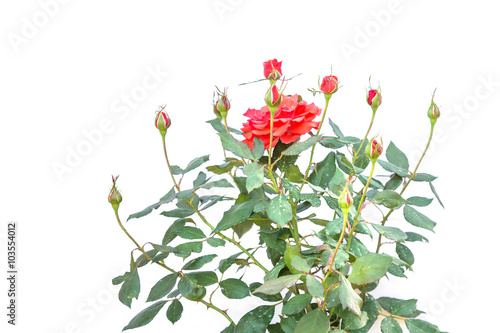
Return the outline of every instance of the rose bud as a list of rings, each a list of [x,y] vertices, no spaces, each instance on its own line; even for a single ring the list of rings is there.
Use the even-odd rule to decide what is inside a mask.
[[[349,192],[349,181],[344,188],[338,199],[338,203],[344,214],[345,215],[349,214],[349,210],[353,203],[353,199],[350,193]]]
[[[335,93],[338,89],[338,80],[336,76],[330,75],[324,77],[320,86],[320,90],[324,93],[327,94],[331,94]]]
[[[370,89],[367,94],[367,100],[368,104],[372,107],[373,112],[376,112],[382,101],[381,92],[380,86],[378,89]]]
[[[217,118],[217,119],[222,120],[222,116],[220,112],[217,108],[217,103],[214,103],[213,106],[213,111]]]
[[[275,59],[272,60],[269,60],[263,63],[264,67],[264,77],[272,81],[276,81],[282,76],[281,67],[282,62],[279,62]]]
[[[432,124],[434,125],[436,121],[440,116],[440,111],[439,109],[433,100],[432,98],[431,103],[431,104],[428,110],[428,116],[430,119]]]
[[[281,100],[281,95],[278,89],[274,83],[268,90],[266,94],[265,99],[266,104],[270,107],[270,110],[273,106],[275,108],[280,104]]]
[[[382,139],[380,143],[374,138],[373,138],[366,147],[365,152],[372,162],[375,163],[383,151],[383,144]]]
[[[109,194],[108,196],[108,200],[111,204],[114,210],[116,211],[118,208],[122,200],[122,197],[120,193],[117,189],[116,186],[116,182],[119,176],[113,177],[115,176],[112,176],[112,180],[113,184]]]
[[[166,107],[162,107],[161,110],[157,111],[157,113],[155,119],[155,125],[158,129],[163,137],[164,136],[165,136],[167,130],[170,126],[171,124],[171,120],[167,114],[163,111],[162,110]]]
[[[227,88],[226,90],[225,88],[223,92],[217,91],[218,97],[218,99],[216,103],[216,107],[217,109],[220,113],[223,118],[227,117],[227,112],[230,108],[230,102],[227,96]]]

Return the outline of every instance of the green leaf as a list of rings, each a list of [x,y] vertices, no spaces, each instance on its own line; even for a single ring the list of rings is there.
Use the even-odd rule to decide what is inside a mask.
[[[284,305],[282,309],[282,313],[287,315],[291,315],[296,314],[300,312],[304,309],[310,304],[312,300],[312,296],[309,294],[300,294],[292,298],[287,302]]]
[[[264,142],[260,139],[256,137],[255,136],[253,142],[253,146],[252,155],[253,155],[255,160],[259,160],[263,155],[265,150]]]
[[[214,229],[212,233],[216,233],[227,229],[233,226],[243,222],[247,220],[253,212],[253,210],[257,202],[254,200],[250,200],[237,205],[233,205],[228,211],[224,212],[223,216],[221,220]]]
[[[196,284],[202,286],[209,286],[214,284],[218,282],[218,278],[215,272],[211,271],[202,271],[200,272],[195,272],[187,273],[186,275],[195,280]]]
[[[185,264],[182,268],[182,270],[196,270],[202,267],[206,264],[212,261],[218,255],[214,254],[209,254],[211,255],[205,255],[191,260]]]
[[[399,258],[411,266],[414,264],[414,256],[410,249],[406,246],[405,245],[398,242],[396,245],[396,254],[397,252]]]
[[[303,257],[302,256],[299,249],[295,246],[291,245],[288,243],[286,243],[286,249],[283,258],[288,269],[289,269],[292,274],[297,274],[301,273],[301,272],[293,267],[291,263],[293,259],[294,256],[301,257]]]
[[[231,135],[227,133],[217,133],[220,137],[223,146],[226,150],[230,151],[236,155],[240,157],[245,158],[251,160],[255,159],[250,149],[246,144],[242,142],[237,140]]]
[[[329,123],[334,133],[339,137],[344,137],[344,136],[339,127],[329,118]]]
[[[292,182],[285,178],[284,177],[281,181],[282,184],[285,189],[289,191],[291,199],[298,200],[300,199],[300,192],[299,190]]]
[[[344,277],[345,276],[340,275],[341,281],[339,289],[339,295],[341,303],[343,308],[347,308],[354,314],[358,317],[361,317],[361,308],[363,304],[363,301],[360,296],[356,293],[352,287],[351,282]]]
[[[168,244],[177,237],[177,231],[181,229],[185,224],[187,221],[187,219],[178,219],[168,228],[164,236],[162,241],[162,245],[166,245]]]
[[[290,317],[284,318],[286,317],[281,317],[281,321],[280,324],[283,331],[283,332],[288,333],[293,333],[294,330],[297,324],[297,322],[295,318],[294,317]]]
[[[428,230],[433,231],[433,229],[436,225],[436,223],[421,213],[416,210],[412,207],[407,205],[406,204],[403,211],[404,213],[404,217],[406,221],[415,226],[423,228]]]
[[[419,241],[424,242],[428,242],[428,239],[425,237],[417,233],[411,232],[406,232],[406,233],[408,237],[406,240],[408,242],[414,242]]]
[[[432,198],[427,198],[418,196],[414,196],[412,197],[411,197],[406,200],[406,204],[415,206],[424,207],[430,204],[433,200]]]
[[[114,285],[118,285],[124,282],[130,274],[130,272],[127,272],[120,276],[118,276],[112,279],[112,284]]]
[[[176,283],[178,275],[177,273],[173,273],[175,274],[170,274],[164,277],[157,282],[152,288],[150,292],[146,301],[146,302],[155,301],[164,297],[165,296],[172,290]]]
[[[119,299],[122,303],[130,308],[131,306],[132,298],[138,298],[140,291],[140,282],[138,273],[137,268],[134,268],[127,276],[124,281],[120,289],[119,294]]]
[[[264,184],[264,166],[260,165],[259,163],[253,162],[251,163],[246,165],[243,170],[245,175],[247,175],[246,186],[247,191],[250,192],[254,189],[259,188]]]
[[[360,143],[361,140],[358,138],[350,136],[344,136],[346,137],[341,137],[336,140],[339,142],[345,144],[353,144]]]
[[[238,279],[233,278],[229,278],[220,282],[220,285],[222,294],[231,299],[241,299],[250,296],[249,286],[244,282]]]
[[[128,325],[123,328],[123,332],[125,330],[141,327],[146,325],[150,323],[162,308],[167,301],[159,301],[138,313],[129,323]]]
[[[384,189],[384,185],[378,180],[374,178],[372,178],[370,182],[369,187],[375,189],[380,190]],[[359,175],[359,178],[363,185],[367,186],[366,185],[368,178],[368,177],[361,175]]]
[[[425,181],[427,182],[431,182],[438,178],[434,176],[426,173],[417,173],[415,177],[413,177],[413,181],[421,182]]]
[[[189,226],[185,226],[177,232],[177,235],[182,238],[187,239],[201,239],[206,238],[206,237],[202,230],[198,228]]]
[[[319,207],[321,204],[320,196],[317,195],[313,193],[301,193],[300,196],[300,200],[303,201],[307,201],[314,207]]]
[[[440,333],[438,327],[425,321],[417,319],[407,319],[406,321],[405,319],[405,324],[408,329],[411,333]]]
[[[184,174],[197,168],[209,160],[209,155],[205,155],[194,159],[188,163],[187,167],[184,169],[183,174]]]
[[[172,173],[175,175],[183,174],[184,170],[178,166],[176,165],[172,165],[171,168]]]
[[[354,263],[352,267],[352,271],[349,277],[349,281],[354,284],[358,285],[362,285],[374,282],[378,280],[385,275],[393,259],[388,256],[372,253],[368,253],[358,258]]]
[[[411,315],[417,311],[416,307],[417,303],[416,299],[403,300],[394,298],[386,297],[382,297],[376,300],[385,310],[394,315],[403,316],[407,316]]]
[[[293,255],[291,259],[291,266],[297,270],[298,271],[304,273],[308,273],[311,268],[311,266],[306,260],[299,256],[295,255]]]
[[[215,188],[233,188],[234,186],[225,179],[220,179],[218,180],[206,183],[200,186],[200,188],[208,189]]]
[[[309,177],[309,182],[314,185],[318,186],[324,189],[328,187],[329,182],[331,181],[335,174],[336,170],[336,163],[335,165],[336,158],[334,152],[330,152],[323,161],[319,162],[311,173]]]
[[[378,159],[378,164],[382,166],[386,171],[393,172],[397,173],[399,176],[404,177],[410,177],[410,173],[406,170],[399,167],[389,162]]]
[[[318,308],[304,315],[299,321],[293,333],[328,333],[330,328],[330,323],[325,313],[319,308]]]
[[[277,223],[282,227],[287,223],[293,218],[292,208],[285,194],[280,194],[272,199],[269,204],[267,208],[267,212],[268,216],[272,221]]]
[[[384,186],[384,190],[396,190],[402,183],[403,179],[402,177],[395,173],[393,173],[391,177],[386,183]]]
[[[403,332],[398,322],[392,317],[387,317],[382,321],[381,326],[381,332],[384,333],[403,333]]]
[[[172,188],[166,195],[161,198],[158,202],[147,207],[141,211],[130,215],[127,219],[127,221],[134,218],[139,218],[149,214],[154,210],[158,208],[162,205],[170,202],[174,200],[176,196],[176,193],[174,188]]]
[[[227,131],[225,127],[222,123],[218,118],[215,118],[213,119],[205,122],[208,123],[218,132],[221,133],[227,133]],[[231,127],[228,127],[229,131],[238,135],[242,135],[244,133],[239,130]]]
[[[191,208],[177,208],[169,211],[164,211],[161,213],[160,214],[164,216],[169,217],[185,218],[190,216],[196,212]]]
[[[280,293],[273,295],[268,295],[260,293],[254,294],[254,291],[262,285],[262,283],[258,282],[254,282],[249,285],[250,292],[255,296],[258,297],[263,300],[269,302],[278,302],[283,300],[283,299]]]
[[[298,142],[293,144],[282,152],[282,155],[297,155],[315,145],[321,138],[321,136],[314,136],[310,137],[306,140],[302,142]]]
[[[401,196],[401,195],[396,192],[389,190],[385,190],[378,193],[373,197],[373,201],[378,204],[383,204],[385,207],[390,208],[395,208],[405,201]]]
[[[266,273],[264,277],[264,281],[266,281],[276,279],[281,271],[285,266],[286,265],[284,260],[280,260],[270,271]]]
[[[170,305],[169,306],[166,313],[167,319],[173,323],[171,324],[174,324],[180,319],[182,315],[183,309],[182,303],[177,299],[174,299]]]
[[[393,164],[401,168],[406,170],[409,169],[409,164],[408,159],[404,153],[399,149],[397,148],[393,142],[391,142],[386,150],[386,156],[388,161]]]
[[[274,315],[275,306],[260,306],[245,314],[239,321],[235,329],[235,333],[265,333],[267,328],[271,321]]]
[[[325,290],[323,286],[316,278],[311,275],[307,275],[306,278],[306,283],[307,289],[312,296],[315,297],[319,298],[323,298]]]
[[[394,227],[388,227],[373,223],[370,225],[380,234],[389,239],[399,242],[403,241],[407,239],[407,234],[398,228]]]
[[[206,294],[206,288],[197,284],[196,280],[185,274],[181,279],[178,284],[178,289],[182,296],[189,300],[194,301],[201,301]]]
[[[203,242],[199,241],[194,241],[196,242],[189,242],[177,245],[176,248],[178,252],[174,254],[180,257],[185,258],[186,258],[192,253],[201,253],[203,245]]]
[[[285,178],[294,183],[302,183],[304,178],[304,176],[300,171],[297,165],[291,165],[285,172]]]
[[[229,161],[223,163],[219,165],[208,166],[206,169],[216,174],[222,174],[226,173],[230,171],[236,166],[241,166],[243,165],[242,161],[236,159],[232,159],[228,158]]]
[[[429,187],[430,185],[431,190],[442,207],[444,208],[444,206],[440,198],[437,193],[436,189],[435,188],[431,182],[429,182]]]
[[[366,312],[362,311],[361,316],[359,317],[355,315],[351,312],[344,310],[340,315],[344,320],[344,329],[348,330],[348,332],[354,332],[354,330],[359,329],[365,327],[369,319],[369,318]]]
[[[213,247],[218,247],[223,246],[225,245],[225,241],[222,239],[211,237],[210,238],[206,238],[208,239],[206,240],[209,245]]]
[[[260,293],[268,295],[273,295],[281,292],[285,288],[293,286],[297,281],[300,278],[301,274],[296,274],[294,275],[288,275],[276,278],[271,280],[265,281],[265,283],[254,291],[254,293]]]

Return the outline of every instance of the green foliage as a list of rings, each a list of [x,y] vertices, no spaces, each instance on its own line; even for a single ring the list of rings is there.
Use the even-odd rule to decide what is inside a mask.
[[[338,125],[330,120],[327,134],[312,132],[291,143],[278,142],[273,149],[266,149],[262,140],[254,136],[252,149],[242,141],[241,131],[227,126],[217,118],[208,122],[216,131],[223,148],[217,153],[225,159],[209,163],[209,154],[194,158],[183,168],[173,165],[168,169],[176,183],[161,199],[129,216],[128,220],[142,218],[162,207],[159,219],[165,224],[164,234],[151,236],[159,238],[143,244],[135,243],[130,258],[130,270],[112,280],[113,285],[121,285],[118,297],[123,304],[131,308],[133,298],[138,299],[141,289],[139,270],[149,264],[166,271],[160,280],[142,287],[149,291],[146,302],[155,302],[135,316],[123,330],[144,326],[150,322],[168,302],[166,318],[173,325],[181,319],[186,301],[201,302],[215,315],[227,318],[230,324],[221,332],[235,333],[368,333],[384,311],[381,329],[382,333],[401,333],[402,318],[410,333],[441,333],[437,326],[416,318],[423,312],[417,310],[417,299],[402,300],[389,297],[374,298],[372,293],[382,278],[404,278],[415,262],[415,257],[411,249],[414,242],[429,242],[425,236],[407,229],[418,227],[425,232],[433,231],[437,224],[427,216],[426,207],[436,202],[444,206],[435,189],[437,177],[414,169],[404,152],[392,141],[384,148],[385,156],[372,162],[364,152],[371,139],[361,131],[352,136],[344,135]],[[223,303],[227,299],[246,305],[256,300],[268,302],[249,311],[237,320],[233,320],[234,311]],[[345,188],[354,199],[345,216],[337,201]],[[404,190],[414,182],[426,182],[429,186],[422,194],[409,196]],[[373,218],[363,210],[368,207],[382,216]],[[242,237],[253,231],[257,237]]]

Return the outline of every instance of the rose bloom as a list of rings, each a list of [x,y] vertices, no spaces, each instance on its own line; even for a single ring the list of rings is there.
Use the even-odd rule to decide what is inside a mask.
[[[275,69],[279,74],[281,77],[282,73],[281,68],[282,62],[278,62],[277,59],[272,59],[274,60],[269,60],[263,63],[264,67],[264,77],[268,79]]]
[[[302,135],[307,133],[312,129],[317,129],[319,126],[319,122],[314,120],[317,116],[321,114],[322,110],[313,103],[309,104],[303,100],[298,103],[298,95],[292,96],[283,96],[283,100],[278,107],[275,114],[273,124],[273,137],[272,148],[280,141],[285,144],[291,143],[297,140]],[[260,110],[250,109],[243,115],[249,118],[248,122],[244,124],[242,128],[244,138],[243,142],[253,149],[253,141],[255,136],[264,142],[265,149],[269,149],[270,139],[270,114],[268,106],[264,106]]]

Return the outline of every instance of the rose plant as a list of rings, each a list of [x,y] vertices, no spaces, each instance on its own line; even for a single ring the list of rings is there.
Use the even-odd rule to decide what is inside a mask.
[[[130,261],[130,270],[112,280],[115,285],[121,284],[119,300],[129,308],[141,291],[139,270],[146,265],[156,265],[167,274],[149,289],[147,302],[154,302],[137,314],[123,330],[147,325],[167,304],[166,317],[174,324],[181,318],[185,302],[199,302],[220,315],[229,324],[222,332],[252,333],[265,332],[305,333],[350,332],[368,332],[380,316],[383,333],[402,332],[401,324],[413,333],[440,333],[439,327],[418,318],[417,300],[373,296],[380,279],[404,278],[416,260],[410,248],[413,242],[427,242],[426,237],[414,231],[418,228],[432,231],[437,224],[420,211],[434,199],[421,196],[405,196],[405,190],[414,182],[426,182],[438,202],[442,205],[433,184],[436,176],[418,171],[427,147],[415,167],[411,167],[405,154],[392,141],[385,147],[381,137],[369,138],[372,125],[382,103],[381,88],[369,89],[365,98],[372,111],[371,121],[362,139],[345,135],[330,118],[331,135],[322,131],[331,97],[339,91],[339,80],[333,75],[324,76],[318,90],[310,89],[313,94],[322,94],[326,101],[323,109],[295,94],[288,94],[280,62],[275,59],[264,62],[264,80],[271,83],[263,95],[266,104],[259,109],[249,108],[244,114],[248,119],[239,130],[228,126],[230,104],[227,89],[217,91],[214,107],[215,119],[208,121],[220,138],[225,160],[200,170],[191,185],[182,181],[187,174],[199,169],[209,161],[209,155],[194,158],[185,168],[170,164],[167,153],[166,136],[172,122],[162,106],[156,113],[155,124],[161,135],[164,155],[173,185],[159,201],[130,216],[127,220],[141,218],[162,207],[161,215],[167,219],[168,227],[163,236],[141,246],[125,228],[118,213],[122,197],[116,186],[117,177],[113,177],[113,185],[108,197],[119,225],[135,245]],[[232,304],[250,297],[261,300],[263,304],[251,309],[238,320],[233,319],[233,311],[222,302],[226,297]],[[431,141],[435,124],[440,115],[433,93],[428,115],[431,121],[427,148]],[[223,206],[223,215],[215,221],[209,219],[206,211]],[[225,188],[225,195],[210,193],[213,188]],[[323,158],[317,161],[316,148],[323,150]],[[252,229],[256,237],[243,237]],[[397,214],[403,217],[395,222],[391,217]],[[379,213],[367,214],[367,207]]]

